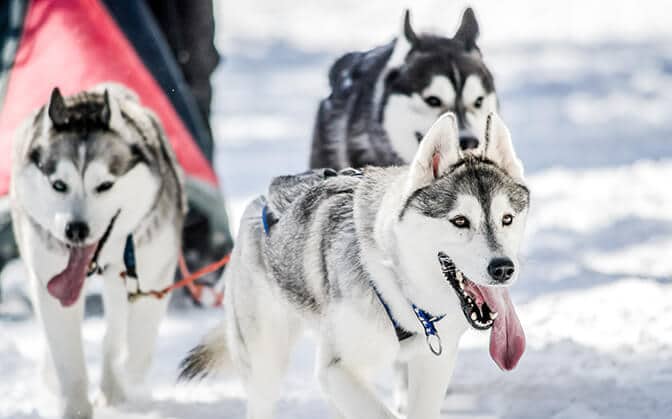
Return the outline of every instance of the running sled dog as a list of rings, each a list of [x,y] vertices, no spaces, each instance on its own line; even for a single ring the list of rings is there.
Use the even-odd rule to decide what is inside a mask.
[[[258,197],[244,212],[234,253],[224,278],[227,296],[224,320],[182,361],[181,378],[192,379],[232,366],[244,381],[248,393],[247,419],[271,419],[293,342],[304,327],[312,329],[318,337],[317,375],[337,418],[380,419],[397,417],[374,393],[369,384],[375,372],[400,361],[409,364],[408,419],[438,419],[443,398],[451,377],[460,336],[469,328],[490,331],[490,354],[497,365],[504,370],[514,369],[524,351],[525,337],[507,290],[516,281],[520,267],[517,256],[524,229],[530,196],[524,183],[522,166],[515,154],[507,128],[495,114],[489,115],[482,154],[461,151],[456,115],[450,113],[441,117],[424,136],[410,166],[341,171],[323,170],[301,175],[275,178],[266,197]]]
[[[160,289],[172,283],[178,256],[185,206],[182,175],[169,144],[156,117],[139,103],[132,92],[111,83],[68,97],[63,97],[57,88],[53,90],[50,101],[26,121],[15,139],[11,190],[12,216],[17,242],[30,278],[34,304],[45,332],[48,346],[46,372],[55,372],[56,384],[63,401],[62,414],[64,418],[92,418],[92,407],[87,394],[88,384],[81,330],[84,305],[83,291],[87,277],[97,275],[103,282],[103,297],[107,327],[103,345],[102,395],[109,404],[126,399],[129,382],[136,388],[149,368],[160,321],[166,309],[167,299],[129,298],[131,292]]]
[[[330,95],[320,103],[315,124],[310,162],[312,168],[329,167],[339,169],[349,167],[404,165],[412,161],[420,141],[433,122],[443,113],[452,112],[456,115],[460,131],[460,143],[463,149],[482,149],[485,123],[488,114],[497,111],[498,101],[493,77],[477,45],[479,26],[472,9],[468,7],[463,15],[458,29],[452,38],[431,34],[418,34],[412,26],[408,10],[405,14],[401,31],[392,43],[364,52],[351,52],[338,59],[329,71]]]

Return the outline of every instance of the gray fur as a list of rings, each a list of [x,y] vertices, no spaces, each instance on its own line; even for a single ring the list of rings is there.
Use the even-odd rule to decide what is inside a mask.
[[[67,97],[61,96],[59,90],[55,88],[50,103],[40,108],[23,129],[14,148],[17,161],[27,164],[33,164],[46,176],[52,174],[59,161],[70,160],[83,173],[90,161],[105,158],[111,173],[121,177],[137,164],[146,164],[162,181],[161,190],[157,196],[151,212],[136,233],[136,245],[150,239],[153,232],[167,222],[174,226],[177,232],[181,235],[183,217],[186,212],[186,197],[184,193],[184,180],[173,151],[155,115],[146,108],[141,107],[135,95],[119,85],[107,84]],[[130,136],[121,136],[114,127],[109,125],[109,95],[114,96],[118,103],[121,116]],[[85,145],[85,155],[81,157],[79,150],[81,145]],[[15,170],[22,166],[14,165]],[[50,119],[45,119],[45,112]]]
[[[461,95],[465,80],[471,73],[479,77],[487,93],[495,92],[494,80],[476,44],[479,30],[473,11],[469,8],[465,12],[460,26],[453,39],[430,34],[416,34],[411,27],[407,11],[402,34],[412,46],[401,66],[392,68],[388,65],[398,40],[365,52],[351,52],[338,59],[329,70],[330,95],[320,103],[314,128],[310,164],[312,168],[328,167],[338,169],[349,167],[361,168],[368,165],[383,166],[401,165],[406,163],[394,148],[384,127],[384,110],[389,98],[394,95],[410,95],[426,88],[434,75],[444,75],[450,80],[456,93],[455,103],[446,104],[444,111],[457,114],[460,131],[468,135],[475,135],[465,116],[466,106]],[[409,138],[408,141],[417,141],[425,132],[417,132],[418,138]]]

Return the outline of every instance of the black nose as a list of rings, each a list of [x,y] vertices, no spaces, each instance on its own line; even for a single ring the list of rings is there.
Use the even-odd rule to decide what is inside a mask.
[[[464,137],[460,137],[460,146],[462,150],[466,150],[478,148],[479,142],[477,138],[473,136],[462,136]]]
[[[500,282],[504,282],[510,279],[513,275],[515,270],[513,262],[508,258],[505,257],[501,258],[496,258],[492,260],[488,266],[488,271],[490,275],[495,281]]]
[[[65,228],[65,234],[68,240],[75,242],[80,242],[87,238],[90,232],[89,227],[85,222],[80,221],[68,222]]]

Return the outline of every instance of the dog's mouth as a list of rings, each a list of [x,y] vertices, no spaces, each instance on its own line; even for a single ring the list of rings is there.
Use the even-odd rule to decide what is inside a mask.
[[[50,295],[57,299],[63,307],[70,307],[78,301],[86,279],[93,265],[97,263],[96,259],[100,250],[110,233],[119,212],[118,210],[110,221],[106,230],[101,239],[91,244],[80,246],[66,243],[66,247],[68,251],[68,261],[63,271],[51,278],[47,284],[47,289]]]
[[[514,369],[524,351],[525,345],[525,335],[510,298],[507,288],[482,286],[475,283],[467,278],[456,266],[452,259],[444,253],[439,252],[438,257],[444,277],[451,285],[460,301],[462,310],[469,325],[473,328],[479,330],[486,330],[491,329],[490,346],[490,353],[493,359],[501,369],[508,370]]]
[[[61,303],[62,307],[67,307],[71,306],[77,302],[81,293],[91,261],[98,245],[98,242],[85,246],[77,246],[67,245],[69,254],[67,264],[64,270],[55,276],[48,282],[47,287],[48,292]]]
[[[499,314],[490,307],[485,300],[478,286],[464,275],[447,255],[440,253],[439,258],[444,276],[451,285],[460,301],[462,310],[469,325],[475,329],[480,330],[486,330],[491,328]]]

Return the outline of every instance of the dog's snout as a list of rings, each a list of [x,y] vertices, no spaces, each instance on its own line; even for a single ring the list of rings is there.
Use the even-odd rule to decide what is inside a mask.
[[[68,240],[75,242],[80,242],[85,240],[88,236],[90,232],[89,226],[85,222],[79,221],[74,221],[66,224],[65,230],[65,234]]]
[[[488,272],[493,279],[498,282],[504,282],[510,279],[513,275],[515,271],[514,264],[512,260],[506,257],[500,257],[492,260],[488,266]]]
[[[461,149],[464,150],[468,150],[477,148],[479,144],[479,140],[474,136],[471,135],[467,136],[461,136],[459,140]]]

